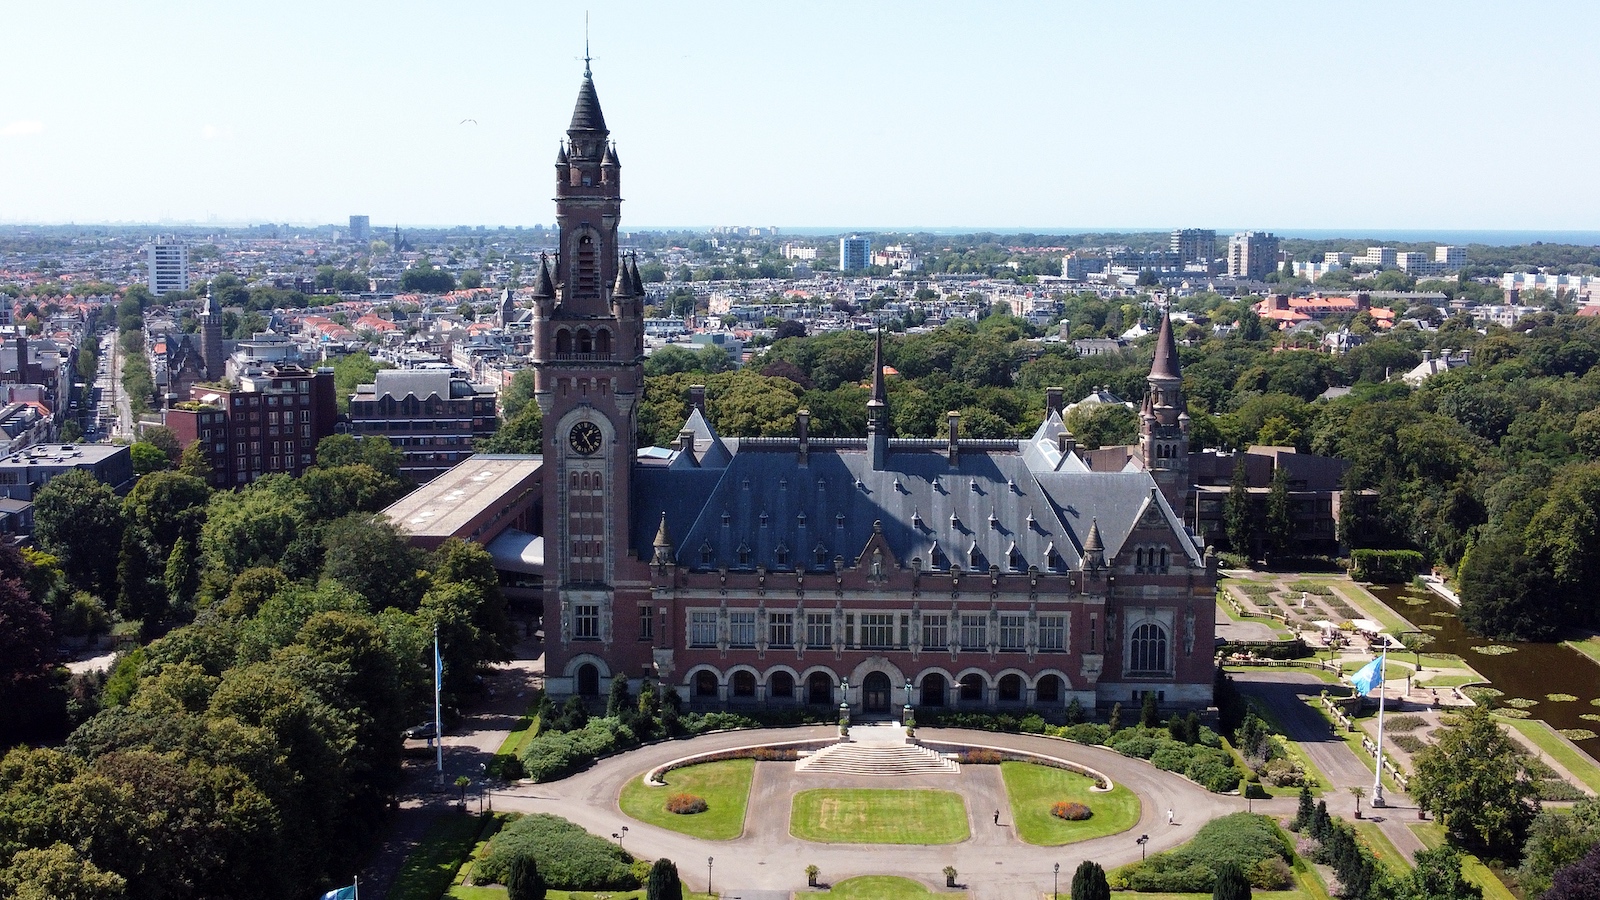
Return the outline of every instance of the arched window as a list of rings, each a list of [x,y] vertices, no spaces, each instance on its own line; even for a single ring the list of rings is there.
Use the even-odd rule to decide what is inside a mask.
[[[595,352],[602,355],[610,355],[611,351],[611,335],[608,329],[600,329],[596,335],[596,345]]]
[[[793,700],[795,684],[793,676],[784,671],[777,671],[768,680],[768,699]]]
[[[718,692],[718,681],[715,673],[709,670],[701,670],[695,675],[694,690],[696,697],[716,697]]]
[[[920,705],[927,706],[944,706],[946,701],[947,682],[943,675],[936,673],[929,673],[922,678],[920,689]]]
[[[833,704],[833,679],[827,673],[819,671],[811,674],[807,680],[807,702],[811,704]]]
[[[960,678],[960,699],[965,703],[981,703],[984,699],[984,681],[982,676],[976,673],[970,673]]]
[[[1131,650],[1130,671],[1147,672],[1163,672],[1167,670],[1167,634],[1163,627],[1155,623],[1147,623],[1139,626],[1134,630],[1131,642]]]
[[[1023,683],[1021,676],[1014,673],[1003,676],[998,683],[998,694],[1000,702],[1018,702],[1022,699]]]
[[[755,697],[756,679],[754,674],[745,670],[740,670],[732,674],[731,683],[733,696],[743,698],[751,698]]]
[[[1169,552],[1167,548],[1161,548],[1159,551],[1159,567],[1163,573],[1169,568]]]
[[[1143,569],[1145,565],[1145,552],[1143,548],[1136,548],[1135,560],[1136,568]]]
[[[1035,694],[1036,700],[1042,703],[1054,703],[1060,701],[1062,685],[1061,680],[1057,675],[1044,675],[1037,681]]]
[[[581,354],[591,354],[593,350],[592,338],[590,332],[586,329],[579,329],[577,336],[577,352]]]
[[[555,345],[557,355],[569,355],[572,351],[572,340],[571,333],[566,329],[562,329],[557,331]]]

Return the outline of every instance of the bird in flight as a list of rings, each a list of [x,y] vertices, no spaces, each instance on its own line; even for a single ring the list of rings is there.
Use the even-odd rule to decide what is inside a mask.
[[[470,123],[475,125],[478,124],[476,120],[471,118],[461,120],[459,124],[463,124],[462,125]]]

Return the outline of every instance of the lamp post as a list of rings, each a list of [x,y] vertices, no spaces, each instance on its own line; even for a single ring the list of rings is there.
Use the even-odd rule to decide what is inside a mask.
[[[708,856],[707,862],[708,868],[708,886],[707,893],[712,894],[712,870],[714,857]]]
[[[1059,881],[1060,863],[1056,862],[1053,867],[1054,876],[1052,900],[1059,900]]]
[[[1145,846],[1149,839],[1148,834],[1142,834],[1136,839],[1136,843],[1141,847],[1141,860],[1144,861],[1146,852]]]

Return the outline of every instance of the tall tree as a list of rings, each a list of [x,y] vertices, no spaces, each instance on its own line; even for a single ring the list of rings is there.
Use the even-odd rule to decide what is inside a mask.
[[[1250,882],[1236,863],[1226,862],[1217,867],[1212,900],[1252,900],[1252,891]]]
[[[57,556],[63,571],[74,588],[105,598],[115,596],[116,555],[107,549],[120,546],[124,522],[121,503],[111,489],[85,470],[75,470],[51,480],[35,496],[35,536],[46,550]]]
[[[1253,522],[1253,512],[1244,454],[1240,452],[1232,477],[1223,512],[1224,528],[1232,552],[1248,556],[1251,552],[1250,541]]]
[[[1289,476],[1283,465],[1278,465],[1271,480],[1266,500],[1265,534],[1268,546],[1276,557],[1290,553],[1294,549],[1295,523],[1289,489]]]
[[[1453,840],[1476,852],[1506,857],[1516,853],[1531,821],[1539,811],[1538,788],[1529,771],[1526,756],[1493,719],[1486,706],[1472,706],[1460,713],[1458,725],[1448,728],[1438,742],[1416,755],[1411,794],[1423,808],[1437,815]]]
[[[670,859],[660,858],[653,863],[650,869],[646,886],[646,900],[680,900],[683,891],[678,870],[674,862]]]
[[[507,879],[507,891],[509,900],[545,900],[547,889],[544,880],[539,870],[535,859],[531,853],[523,853],[513,859]]]

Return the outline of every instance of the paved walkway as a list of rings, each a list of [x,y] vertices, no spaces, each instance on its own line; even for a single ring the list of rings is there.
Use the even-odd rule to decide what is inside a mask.
[[[1143,801],[1141,819],[1131,831],[1057,848],[1030,846],[1018,838],[997,766],[963,766],[961,775],[894,778],[797,774],[792,763],[757,762],[744,835],[732,841],[704,841],[636,821],[622,814],[616,802],[623,785],[651,767],[691,753],[778,741],[828,737],[836,731],[832,725],[715,734],[643,748],[602,761],[587,771],[556,783],[522,786],[492,795],[495,809],[559,814],[596,834],[614,834],[627,824],[626,850],[646,858],[666,857],[677,861],[687,882],[697,890],[706,887],[703,859],[713,857],[712,886],[726,898],[782,897],[784,891],[804,890],[806,866],[818,865],[824,883],[864,874],[898,874],[942,888],[944,866],[953,865],[974,900],[1036,897],[1051,890],[1053,863],[1070,873],[1086,858],[1111,868],[1140,858],[1135,836],[1149,834],[1149,854],[1187,842],[1207,820],[1247,808],[1243,798],[1213,794],[1182,778],[1108,750],[1032,735],[1002,735],[953,729],[918,729],[929,740],[1003,745],[1083,762],[1136,792]],[[788,819],[793,792],[816,787],[870,787],[886,788],[932,787],[964,794],[972,837],[956,845],[924,846],[815,844],[789,836]],[[1254,804],[1258,810],[1292,814],[1293,800]],[[1174,810],[1176,823],[1167,825],[1166,810]],[[993,810],[1001,810],[1000,826],[993,823]]]
[[[1369,794],[1375,775],[1349,746],[1334,735],[1326,719],[1305,701],[1314,701],[1326,684],[1310,674],[1279,669],[1259,672],[1235,672],[1231,675],[1243,692],[1260,700],[1272,709],[1275,717],[1286,731],[1285,737],[1300,744],[1312,761],[1332,782],[1324,796],[1330,812],[1348,819],[1355,819],[1356,800],[1349,787],[1363,787]],[[1385,790],[1385,808],[1374,810],[1365,802],[1362,807],[1367,820],[1376,822],[1409,862],[1426,847],[1406,823],[1417,820],[1417,804],[1404,794]]]

